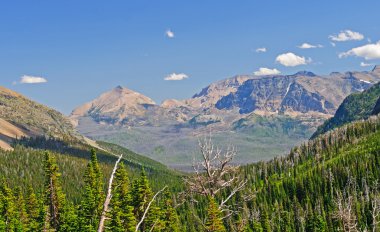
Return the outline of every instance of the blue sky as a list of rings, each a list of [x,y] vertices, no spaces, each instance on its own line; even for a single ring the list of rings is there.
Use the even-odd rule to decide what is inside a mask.
[[[251,74],[263,67],[271,72],[278,71],[284,74],[291,74],[301,70],[307,70],[322,74],[327,74],[333,71],[370,70],[372,66],[362,67],[360,63],[373,64],[380,63],[380,56],[377,52],[380,38],[380,0],[368,1],[225,1],[221,0],[167,1],[94,1],[36,1],[1,1],[0,6],[0,84],[67,114],[75,107],[118,85],[122,85],[147,95],[158,103],[167,98],[188,98],[212,82],[238,74]],[[28,78],[38,77],[48,82],[35,84],[20,83],[24,75],[24,82],[28,82]],[[174,73],[173,78],[189,77],[179,81],[169,81],[163,79]],[[318,47],[305,50],[297,47],[304,43]],[[166,34],[169,30],[175,35],[172,39]],[[255,52],[259,48],[265,48],[266,52]]]

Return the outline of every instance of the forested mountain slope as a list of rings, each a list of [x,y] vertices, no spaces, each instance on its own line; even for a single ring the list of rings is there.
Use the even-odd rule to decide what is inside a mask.
[[[267,162],[262,162],[242,167],[241,172],[249,181],[249,185],[256,193],[255,198],[246,204],[247,210],[247,217],[253,217],[250,226],[253,231],[261,231],[266,228],[270,231],[360,231],[370,230],[378,231],[379,227],[373,228],[380,219],[378,207],[380,200],[378,180],[380,176],[380,119],[377,115],[365,121],[355,122],[320,136],[299,147],[294,147],[287,157],[279,157]]]
[[[380,82],[369,88],[369,89],[359,93],[354,93],[348,96],[339,107],[333,117],[325,121],[317,130],[312,136],[313,138],[330,130],[356,120],[365,119],[369,117],[370,115],[378,113],[379,104],[376,104],[380,98]]]
[[[149,170],[151,182],[144,175],[140,176],[135,170],[121,166],[118,170],[114,187],[115,200],[111,201],[111,207],[108,217],[106,231],[112,231],[116,228],[126,231],[128,225],[133,228],[141,217],[140,203],[143,198],[152,199],[153,193],[149,183],[155,186],[156,191],[164,185],[171,186],[166,192],[154,201],[154,206],[149,212],[148,217],[139,231],[146,231],[154,225],[153,231],[210,231],[206,229],[214,226],[220,229],[211,231],[343,231],[370,230],[377,231],[376,227],[379,220],[378,206],[380,201],[378,180],[380,175],[380,119],[377,115],[366,120],[351,123],[320,136],[294,149],[286,156],[280,156],[270,161],[242,166],[236,172],[236,176],[246,181],[244,189],[236,193],[230,200],[228,211],[219,211],[218,204],[231,194],[231,189],[227,188],[213,198],[196,197],[197,208],[189,201],[181,202],[181,194],[190,193],[179,177]],[[37,217],[31,219],[32,212],[23,202],[29,202],[34,191],[36,193],[42,208],[38,208],[42,214],[51,211],[43,207],[50,202],[45,191],[50,189],[46,178],[53,174],[62,181],[62,187],[58,195],[65,193],[65,207],[61,208],[62,216],[57,225],[47,224],[53,228],[58,225],[58,231],[92,231],[83,228],[84,223],[91,219],[81,214],[90,210],[84,207],[89,195],[88,189],[93,187],[90,183],[99,183],[104,187],[116,158],[107,162],[102,161],[103,157],[99,154],[99,165],[92,155],[90,163],[86,159],[53,153],[62,176],[57,174],[53,158],[43,152],[17,146],[14,151],[1,152],[0,160],[2,177],[6,178],[0,186],[0,227],[7,228],[12,225],[27,228],[34,222],[36,227],[46,225],[46,221]],[[90,170],[98,165],[104,177],[91,174]],[[114,211],[118,209],[123,217],[118,225],[115,220],[119,211]],[[120,206],[123,193],[129,200]],[[124,182],[126,172],[133,181]],[[24,187],[31,184],[36,186],[33,191]],[[127,192],[119,191],[116,186],[124,186]],[[116,152],[124,149],[109,145]],[[245,197],[247,192],[254,194],[250,199]],[[97,226],[96,216],[90,225]],[[13,219],[12,223],[4,224],[7,219]],[[147,200],[144,200],[143,208],[147,208]],[[98,199],[104,199],[104,195],[100,194]],[[10,213],[9,205],[13,205]]]

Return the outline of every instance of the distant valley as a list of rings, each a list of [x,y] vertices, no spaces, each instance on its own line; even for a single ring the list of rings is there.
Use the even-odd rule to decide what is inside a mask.
[[[189,99],[182,100],[170,99],[163,102],[159,105],[148,97],[124,87],[119,86],[101,95],[94,100],[76,108],[69,117],[72,122],[82,134],[94,139],[113,142],[124,146],[175,168],[186,170],[191,166],[191,162],[196,153],[197,138],[212,135],[216,143],[222,146],[235,145],[239,151],[235,163],[244,163],[270,159],[277,155],[285,153],[292,147],[308,139],[325,120],[333,116],[338,107],[346,97],[352,93],[361,92],[367,89],[380,80],[380,67],[376,66],[373,70],[366,72],[349,72],[341,73],[335,72],[326,76],[322,76],[306,71],[299,72],[293,75],[274,75],[264,76],[240,75],[213,83],[206,87]]]

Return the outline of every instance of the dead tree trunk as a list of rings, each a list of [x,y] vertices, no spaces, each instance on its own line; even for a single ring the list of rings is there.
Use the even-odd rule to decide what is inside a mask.
[[[121,154],[116,162],[110,178],[108,188],[107,194],[103,207],[103,211],[101,215],[100,221],[99,223],[98,232],[102,232],[103,231],[106,218],[106,213],[108,212],[108,208],[110,201],[112,197],[112,183],[114,178],[115,172],[116,174],[117,167],[122,158],[122,156]]]

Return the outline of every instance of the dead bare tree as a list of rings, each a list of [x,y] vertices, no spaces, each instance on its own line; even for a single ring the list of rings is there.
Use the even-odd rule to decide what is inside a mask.
[[[337,191],[336,195],[337,195],[336,199],[334,201],[337,208],[333,216],[342,222],[343,226],[343,230],[346,232],[354,232],[358,231],[357,226],[357,220],[355,212],[354,198],[356,195],[356,183],[355,179],[351,176],[349,169],[347,169],[348,176],[348,180],[346,186],[343,191],[343,193],[338,191]]]
[[[189,190],[188,194],[193,202],[196,202],[194,195],[199,195],[213,198],[225,190],[228,191],[229,194],[219,202],[219,209],[222,211],[228,211],[227,215],[231,215],[232,211],[231,207],[227,205],[228,201],[238,192],[244,189],[247,181],[237,174],[238,167],[231,164],[237,153],[235,147],[231,146],[224,151],[214,144],[210,136],[206,138],[198,140],[199,149],[200,147],[201,160],[193,163],[194,174],[184,180]],[[243,199],[248,200],[248,197]]]
[[[109,181],[107,194],[103,207],[103,211],[101,215],[101,218],[99,223],[98,232],[102,232],[104,229],[105,222],[106,218],[106,214],[108,211],[108,207],[112,197],[112,185],[115,173],[116,173],[117,167],[122,158],[122,155],[120,155],[114,166],[114,168],[111,174],[110,180]]]

